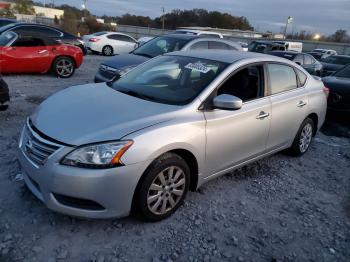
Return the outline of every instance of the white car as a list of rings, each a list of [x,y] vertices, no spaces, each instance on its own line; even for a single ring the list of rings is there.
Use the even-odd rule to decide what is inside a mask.
[[[185,34],[206,36],[210,37],[223,38],[223,35],[219,33],[210,31],[193,30],[187,29],[178,29],[173,33],[180,34]]]
[[[325,58],[332,55],[337,55],[337,51],[328,49],[315,49],[311,52],[319,53],[322,54],[322,58]]]
[[[97,53],[101,53],[106,56],[110,56],[116,54],[123,54],[128,53],[135,49],[138,45],[137,40],[130,36],[125,34],[114,32],[100,32],[90,35],[85,35],[83,38],[87,48],[93,52]]]

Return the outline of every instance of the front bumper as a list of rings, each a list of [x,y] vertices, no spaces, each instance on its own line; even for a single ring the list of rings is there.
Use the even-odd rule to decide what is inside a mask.
[[[19,161],[21,165],[25,182],[30,191],[50,209],[55,211],[73,216],[91,218],[100,218],[123,217],[129,215],[131,209],[133,197],[138,181],[150,162],[145,162],[109,169],[88,169],[66,166],[59,164],[61,158],[74,149],[71,147],[63,146],[50,156],[46,160],[43,165],[38,165],[32,162],[23,149],[23,133],[22,135],[19,147]]]

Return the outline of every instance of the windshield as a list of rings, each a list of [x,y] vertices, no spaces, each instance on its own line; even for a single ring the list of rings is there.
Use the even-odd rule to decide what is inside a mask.
[[[182,48],[189,40],[182,39],[171,37],[158,37],[152,40],[151,40],[133,51],[133,54],[139,55],[151,58],[170,52],[177,51],[181,50]]]
[[[338,77],[349,78],[350,78],[350,65],[349,65],[345,67],[335,73],[334,76]]]
[[[331,56],[327,57],[323,59],[322,58],[322,62],[333,64],[342,65],[346,65],[350,63],[350,56],[348,57],[334,56]]]
[[[17,35],[13,32],[7,32],[5,33],[0,35],[0,46],[5,46],[10,42],[15,39]]]
[[[196,58],[177,56],[160,56],[136,68],[128,73],[112,84],[112,88],[126,94],[159,103],[175,105],[184,105],[189,103],[199,95],[201,91],[217,77],[227,65],[226,63]]]
[[[326,50],[318,49],[316,49],[312,52],[322,53],[326,53]]]

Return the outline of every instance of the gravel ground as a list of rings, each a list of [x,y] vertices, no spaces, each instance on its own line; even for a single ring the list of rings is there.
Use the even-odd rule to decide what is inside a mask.
[[[64,80],[44,75],[4,76],[11,89],[12,102],[8,111],[0,113],[0,261],[96,261],[100,262],[117,261],[296,261],[350,261],[350,132],[349,121],[338,123],[328,122],[323,131],[318,133],[308,153],[300,158],[294,158],[281,154],[274,155],[210,182],[198,191],[189,194],[185,203],[173,216],[162,222],[151,224],[141,222],[133,218],[106,220],[82,220],[54,213],[33,197],[20,179],[20,170],[16,157],[16,149],[20,130],[26,118],[41,101],[53,93],[71,85],[91,83],[98,64],[105,58],[96,56],[87,56],[83,65],[72,79]]]

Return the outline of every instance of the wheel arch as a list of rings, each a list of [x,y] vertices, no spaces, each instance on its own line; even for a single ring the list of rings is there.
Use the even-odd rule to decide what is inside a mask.
[[[134,212],[137,204],[136,197],[143,180],[144,180],[146,175],[148,171],[151,167],[155,160],[161,157],[165,154],[171,153],[179,156],[184,159],[184,160],[187,164],[190,170],[190,188],[189,186],[190,191],[194,191],[197,189],[199,176],[198,171],[198,161],[194,154],[190,151],[186,149],[180,148],[176,148],[178,149],[173,149],[168,151],[161,154],[150,163],[145,170],[141,176],[133,193],[132,204],[132,212]]]
[[[314,123],[314,127],[315,127],[313,131],[313,136],[315,136],[317,132],[318,128],[318,115],[315,113],[311,113],[305,118],[310,118],[313,122]]]

